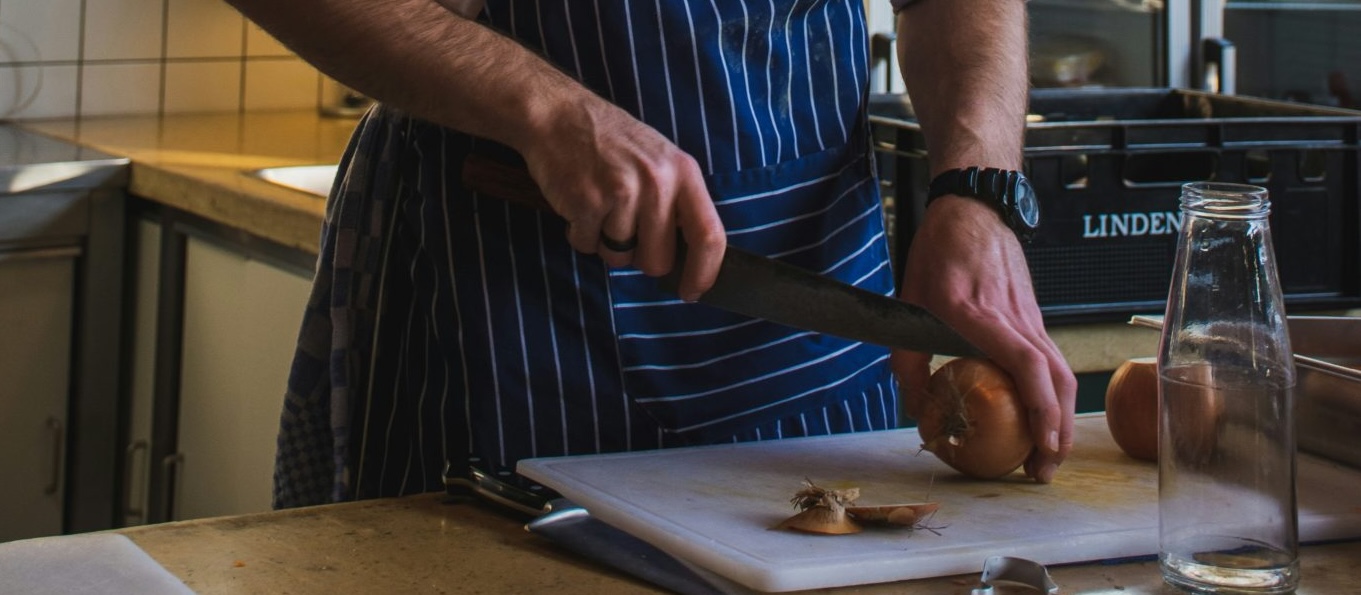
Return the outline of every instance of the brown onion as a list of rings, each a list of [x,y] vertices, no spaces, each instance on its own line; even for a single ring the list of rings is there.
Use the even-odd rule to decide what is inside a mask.
[[[1122,363],[1111,376],[1105,395],[1106,420],[1114,442],[1128,455],[1137,459],[1156,462],[1158,458],[1158,378],[1157,359],[1151,358],[1132,358]]]
[[[919,433],[924,443],[923,447],[951,467],[969,476],[982,479],[994,479],[1010,474],[1022,465],[1034,448],[1026,413],[1013,380],[1005,371],[990,361],[977,358],[957,358],[944,365],[932,375],[918,415]]]
[[[1165,410],[1167,427],[1176,427],[1173,435],[1166,438],[1181,464],[1204,462],[1213,457],[1218,447],[1218,436],[1225,421],[1226,405],[1221,393],[1214,388],[1217,384],[1213,368],[1204,364],[1195,364],[1160,372],[1161,400],[1160,407]],[[1163,372],[1167,374],[1169,382],[1161,382]]]

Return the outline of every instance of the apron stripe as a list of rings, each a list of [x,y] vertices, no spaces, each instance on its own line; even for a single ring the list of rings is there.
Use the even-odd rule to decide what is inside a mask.
[[[698,111],[697,117],[701,122],[708,123],[706,101],[708,96],[704,84],[704,79],[702,71],[703,65],[700,59],[700,44],[695,32],[695,22],[691,11],[689,2],[683,2],[690,40],[691,53],[693,64],[695,92],[698,96],[696,103]],[[698,127],[702,133],[706,171],[711,172],[715,171],[715,164],[709,131],[709,127],[707,125]],[[729,91],[729,104],[731,104],[731,92]],[[726,69],[726,64],[721,60],[719,61]]]
[[[715,199],[715,205],[719,207],[730,207],[754,200],[781,196],[791,191],[828,182],[835,179],[844,173],[845,167],[842,170],[813,179],[782,187],[757,193],[727,198]],[[743,233],[742,228],[728,230],[728,234]]]
[[[771,342],[741,350],[725,353],[721,355],[693,363],[666,365],[642,365],[623,368],[624,373],[649,370],[660,371],[694,369],[719,364],[727,360],[753,354],[764,349],[772,348],[787,343],[807,338],[817,334],[812,332],[802,332],[783,337]]]
[[[744,166],[740,145],[742,138],[739,127],[737,110],[740,103],[734,88],[734,84],[727,59],[719,60],[727,95],[727,106],[731,119],[731,131],[735,160],[735,169],[741,170]],[[722,21],[722,16],[717,3],[711,0],[710,4],[716,21]],[[714,41],[717,52],[722,53],[724,46],[724,39],[720,36],[716,36]],[[746,11],[744,5],[742,8],[744,17],[742,24],[744,32],[747,26],[745,19]],[[745,34],[742,39],[742,52],[745,53]],[[748,95],[748,107],[750,108],[750,100]],[[699,66],[698,61],[696,67],[698,72]],[[745,74],[742,81],[746,82]]]
[[[845,382],[849,382],[856,374],[866,371],[887,361],[887,355],[884,355],[851,374],[845,377],[801,393],[789,396],[781,400],[767,403],[756,408],[757,410],[776,407],[787,402],[796,400],[817,392],[834,388]],[[750,415],[748,411],[725,418],[718,418],[689,426],[677,428],[676,432],[688,432],[734,419],[740,416]],[[845,431],[852,432],[856,431],[848,416],[847,420],[850,425]],[[826,408],[824,408],[824,419],[826,419]],[[830,420],[827,427],[831,427]]]
[[[663,20],[663,14],[661,4],[662,0],[656,0],[657,17],[656,30],[659,42],[658,47],[662,64],[661,72],[665,90],[666,104],[668,108],[669,124],[669,137],[678,139],[682,136],[677,122],[676,99],[673,87],[673,78],[668,49],[669,45]]]
[[[783,143],[783,133],[775,113],[775,101],[771,100],[774,96],[775,82],[773,75],[776,70],[775,65],[775,56],[774,51],[776,46],[775,29],[773,25],[774,0],[770,0],[771,11],[772,15],[763,20],[768,32],[766,43],[767,51],[765,68],[766,78],[765,92],[767,112],[776,142],[776,149],[774,161],[763,166],[769,166],[775,163],[779,163],[784,160]]]
[[[747,319],[737,323],[723,327],[668,333],[621,333],[618,338],[623,341],[632,340],[660,338],[689,337],[710,336],[733,330],[749,327],[760,323],[760,321],[755,319]]]
[[[784,375],[808,369],[817,364],[830,361],[853,350],[861,344],[855,343],[841,348],[828,354],[823,355],[813,360],[781,368],[765,374],[748,378],[742,378],[721,386],[693,393],[677,394],[655,397],[638,397],[634,400],[640,403],[665,402],[675,402],[689,400],[727,392]]]
[[[841,206],[840,201],[857,189],[853,187],[843,192],[833,201],[825,207],[783,219],[769,222],[764,224],[735,229],[728,233],[729,236],[739,236],[759,232],[763,232],[786,225],[820,217]]]
[[[553,371],[557,393],[559,412],[558,421],[560,425],[561,441],[560,452],[571,453],[571,444],[568,438],[568,432],[569,422],[567,414],[568,409],[564,387],[562,355],[560,349],[555,320],[555,312],[552,307],[546,308],[548,341],[552,353]],[[543,276],[545,301],[549,304],[553,303],[552,285],[547,274],[548,266],[542,242],[539,249],[539,263]],[[543,237],[542,216],[536,218],[536,228],[539,232],[539,237]]]

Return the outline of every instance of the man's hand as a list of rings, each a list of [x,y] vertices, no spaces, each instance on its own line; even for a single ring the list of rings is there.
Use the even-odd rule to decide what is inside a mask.
[[[550,125],[533,141],[517,143],[534,176],[554,210],[569,222],[568,240],[577,251],[599,254],[611,267],[634,266],[649,276],[667,275],[674,263],[678,228],[688,248],[679,290],[681,298],[693,301],[714,284],[726,246],[725,232],[696,161],[655,130],[607,102],[599,99],[570,105],[562,117],[549,119]],[[636,248],[625,248],[636,240]]]
[[[933,201],[913,240],[905,266],[902,298],[930,310],[980,349],[1014,378],[1026,409],[1036,448],[1024,465],[1026,474],[1047,484],[1072,447],[1076,380],[1063,357],[1045,331],[1020,243],[990,207],[974,199],[948,196]],[[925,392],[931,355],[896,350],[892,357],[893,368],[903,383],[909,416]]]
[[[482,8],[482,0],[387,0],[379,3],[362,0],[228,0],[234,6],[325,73],[382,102],[440,125],[505,144],[520,152],[553,208],[570,222],[569,241],[579,251],[599,254],[612,266],[636,265],[648,275],[664,275],[673,265],[677,227],[688,245],[687,258],[680,285],[681,297],[693,300],[713,285],[726,245],[725,234],[695,161],[659,133],[572,79],[536,52],[473,19]]]

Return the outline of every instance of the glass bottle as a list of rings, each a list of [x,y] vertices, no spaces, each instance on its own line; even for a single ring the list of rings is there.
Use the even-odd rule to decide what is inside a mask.
[[[1160,561],[1165,581],[1187,590],[1215,593],[1291,593],[1299,581],[1293,404],[1296,376],[1268,222],[1270,204],[1264,187],[1198,181],[1183,186],[1181,198],[1182,222],[1159,351],[1160,394],[1159,466]]]

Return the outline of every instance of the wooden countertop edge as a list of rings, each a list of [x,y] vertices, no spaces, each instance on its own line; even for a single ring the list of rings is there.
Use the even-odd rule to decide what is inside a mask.
[[[579,557],[524,529],[522,519],[504,516],[478,503],[452,502],[446,495],[436,493],[179,522],[118,530],[200,594],[253,592],[378,593],[428,591],[461,593],[532,592],[591,595],[662,592],[631,577]],[[1049,571],[1064,593],[1176,593],[1164,587],[1157,560],[1145,558],[1052,566]],[[1299,595],[1349,592],[1357,577],[1352,563],[1361,557],[1361,540],[1301,547],[1302,584]],[[967,595],[979,584],[977,573],[910,581],[816,591],[820,593],[852,592],[864,595]]]
[[[169,130],[179,133],[203,125],[208,136],[222,129],[239,131],[241,116],[232,114],[189,115],[185,119],[138,116],[100,118],[88,121],[66,120],[18,122],[26,130],[130,160],[129,194],[208,219],[306,253],[317,254],[326,199],[272,184],[250,175],[253,170],[270,167],[336,162],[344,146],[334,121],[323,121],[311,112],[279,112],[259,115],[277,126],[302,125],[309,130],[323,125],[338,138],[325,142],[308,138],[294,143],[281,131],[279,143],[265,155],[246,150],[228,151],[188,148],[203,140],[191,138],[183,143],[161,140],[160,134]],[[141,130],[144,126],[159,129],[154,139],[139,138],[127,129]],[[311,147],[300,151],[294,144]]]
[[[547,592],[605,595],[619,593],[661,593],[665,592],[608,568],[593,565],[524,530],[522,519],[500,514],[476,502],[451,503],[445,494],[429,494],[315,506],[263,513],[175,522],[119,530],[197,593],[376,593],[427,592],[528,593]]]
[[[130,194],[191,213],[230,227],[240,229],[287,247],[301,250],[314,255],[318,253],[320,237],[325,208],[325,199],[274,185],[250,176],[247,170],[147,164],[133,159],[129,189]]]

